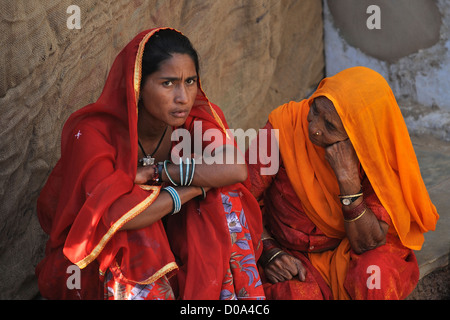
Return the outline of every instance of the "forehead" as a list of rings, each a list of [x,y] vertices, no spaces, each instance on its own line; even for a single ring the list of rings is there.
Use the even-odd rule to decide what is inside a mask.
[[[190,73],[184,76],[191,76],[196,75],[196,71],[195,64],[191,57],[187,54],[174,53],[169,59],[164,60],[161,64],[159,69],[159,73],[177,73],[181,72],[186,73]]]
[[[328,121],[332,123],[339,129],[343,129],[343,125],[340,117],[334,105],[331,100],[323,96],[320,96],[314,99],[314,103],[316,107],[316,109],[323,118]]]
[[[337,112],[331,100],[323,96],[320,96],[316,98],[315,97],[314,102],[318,111],[330,113],[335,113],[337,116]]]
[[[329,117],[336,118],[340,119],[340,118],[331,100],[323,96],[321,96],[314,99],[314,103],[318,112],[322,113],[328,116]]]

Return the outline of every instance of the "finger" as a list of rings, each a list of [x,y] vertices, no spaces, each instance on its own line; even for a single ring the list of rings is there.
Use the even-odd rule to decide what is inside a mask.
[[[304,282],[306,279],[307,270],[306,269],[303,265],[300,260],[296,259],[294,261],[295,265],[296,263],[298,273],[298,277],[301,282]]]
[[[278,278],[277,273],[272,271],[272,270],[266,268],[265,273],[266,277],[272,284],[276,284],[276,283],[280,282],[280,280],[282,279]]]
[[[298,274],[298,270],[297,265],[295,262],[296,258],[287,254],[282,257],[283,261],[283,267],[290,273],[291,277],[291,278],[297,275]]]
[[[284,281],[292,280],[294,276],[296,276],[298,272],[297,273],[297,268],[295,264],[286,257],[285,259],[278,258],[277,261],[275,261],[270,264],[269,264],[268,268],[277,279],[277,280],[281,282]]]
[[[283,267],[272,262],[267,268],[270,272],[271,276],[277,279],[277,281],[282,282],[290,279],[291,278],[292,278],[287,271],[282,268]]]

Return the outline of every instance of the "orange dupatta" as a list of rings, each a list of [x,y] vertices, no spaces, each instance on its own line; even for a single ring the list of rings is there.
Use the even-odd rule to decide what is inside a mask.
[[[291,183],[303,205],[307,215],[327,236],[341,239],[346,238],[341,207],[338,197],[339,189],[334,173],[324,157],[324,149],[316,146],[309,140],[307,116],[311,104],[316,97],[324,96],[333,102],[365,172],[379,199],[389,214],[395,228],[395,232],[405,246],[414,250],[420,250],[424,241],[424,233],[434,229],[439,217],[423,182],[413,147],[401,113],[391,89],[383,77],[376,72],[364,67],[355,67],[343,71],[333,77],[324,79],[311,97],[300,102],[291,102],[281,106],[270,114],[269,119],[274,128],[280,130],[279,139],[280,152]],[[329,268],[331,262],[340,274],[339,283],[343,284],[347,267],[349,246],[345,240],[346,249],[339,247],[341,258],[327,254],[311,255],[313,263],[319,255],[324,258],[323,264],[316,261],[320,269]]]

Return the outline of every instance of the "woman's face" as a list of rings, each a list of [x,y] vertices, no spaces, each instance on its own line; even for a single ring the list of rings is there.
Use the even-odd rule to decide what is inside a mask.
[[[198,77],[194,63],[191,57],[186,54],[180,54],[174,53],[172,57],[162,62],[159,70],[147,76],[146,80],[141,92],[141,97],[142,103],[139,117],[144,117],[149,120],[162,122],[170,126],[180,126],[185,123],[193,105],[197,94],[197,88]]]
[[[325,148],[338,142],[348,139],[348,137],[340,118],[332,102],[327,97],[317,97],[311,105],[307,118],[309,125],[308,129],[309,133],[309,138],[314,145]]]

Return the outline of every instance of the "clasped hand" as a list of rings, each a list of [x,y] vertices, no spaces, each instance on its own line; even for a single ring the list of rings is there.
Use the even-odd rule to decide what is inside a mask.
[[[286,253],[284,253],[279,255],[269,262],[265,268],[265,274],[268,280],[272,283],[282,282],[284,281],[291,280],[295,277],[298,277],[299,280],[303,282],[306,278],[306,270],[300,260]]]

